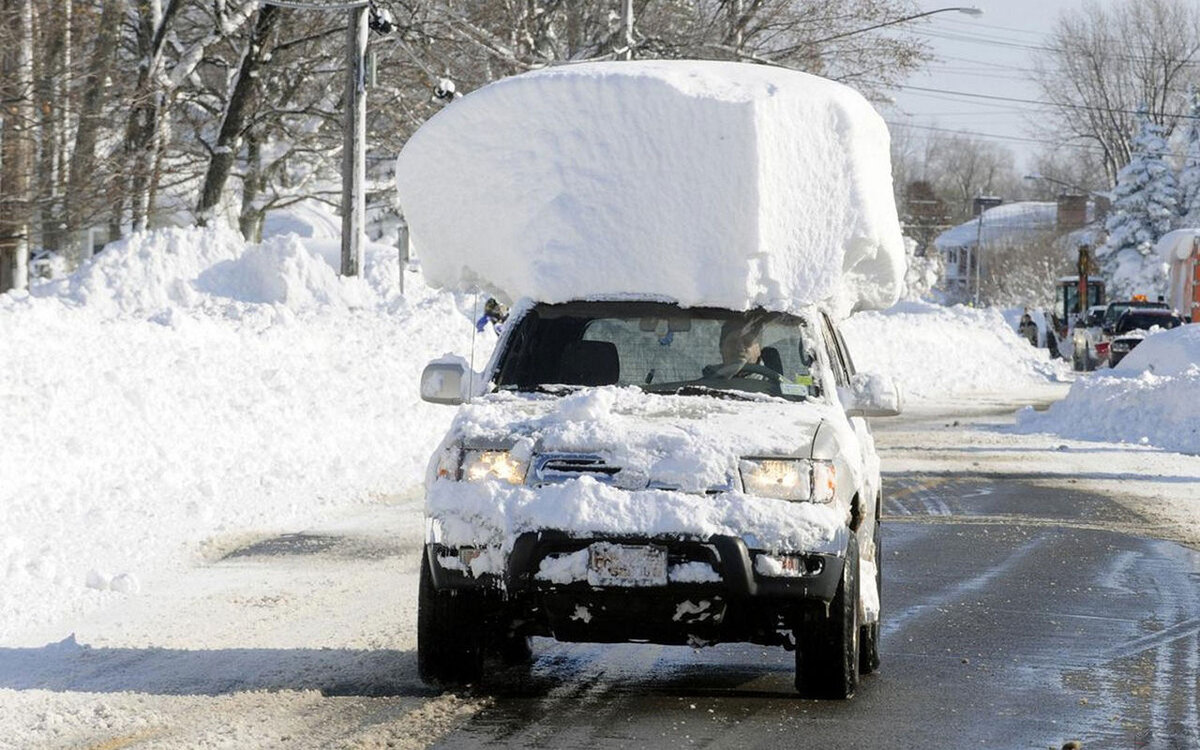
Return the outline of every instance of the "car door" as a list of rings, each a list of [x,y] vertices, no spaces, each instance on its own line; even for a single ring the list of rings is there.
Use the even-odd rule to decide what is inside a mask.
[[[864,469],[859,490],[861,509],[864,518],[878,517],[880,509],[876,507],[880,491],[879,461],[868,420],[863,417],[848,417],[848,420],[853,431],[861,454],[861,465]],[[849,388],[851,378],[855,373],[854,365],[842,336],[828,316],[822,313],[822,321],[835,379],[839,387]]]

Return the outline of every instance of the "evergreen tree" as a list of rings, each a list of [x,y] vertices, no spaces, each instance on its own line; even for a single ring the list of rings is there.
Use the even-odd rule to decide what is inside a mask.
[[[1186,133],[1185,156],[1179,178],[1181,226],[1194,227],[1200,226],[1200,91],[1192,88],[1188,115],[1191,119],[1187,123]]]
[[[1175,176],[1167,162],[1167,146],[1162,127],[1151,120],[1144,110],[1139,113],[1138,131],[1133,140],[1133,152],[1130,162],[1120,170],[1114,194],[1113,208],[1106,225],[1109,236],[1107,242],[1098,249],[1097,256],[1112,299],[1126,299],[1135,294],[1144,294],[1151,298],[1166,292],[1166,267],[1154,251],[1156,240],[1170,230],[1178,215],[1179,191]]]

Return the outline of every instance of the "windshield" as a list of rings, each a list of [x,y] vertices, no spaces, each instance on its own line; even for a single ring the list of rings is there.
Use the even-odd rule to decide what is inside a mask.
[[[819,380],[814,377],[815,345],[811,327],[801,317],[759,310],[743,313],[713,308],[682,308],[667,303],[595,302],[537,306],[518,322],[498,363],[494,384],[501,389],[563,391],[552,386],[588,386],[609,385],[636,386],[650,392],[739,397],[748,393],[763,393],[795,400],[819,394]]]
[[[1148,329],[1154,326],[1159,326],[1163,328],[1172,328],[1178,325],[1178,319],[1172,314],[1145,312],[1131,310],[1122,316],[1118,325],[1118,332],[1122,333],[1142,329]]]

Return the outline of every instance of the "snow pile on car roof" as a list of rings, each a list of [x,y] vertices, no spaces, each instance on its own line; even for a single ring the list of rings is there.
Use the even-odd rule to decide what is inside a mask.
[[[1200,362],[1200,325],[1187,325],[1173,329],[1151,333],[1111,371],[1103,371],[1077,381],[1064,400],[1054,404],[1044,413],[1021,413],[1017,428],[1024,432],[1047,432],[1078,439],[1141,444],[1187,453],[1200,453]]]
[[[889,306],[896,298],[903,277],[904,249],[892,193],[888,131],[867,100],[845,86],[807,74],[772,67],[720,62],[641,61],[571,65],[528,73],[491,84],[448,106],[418,130],[397,159],[397,187],[414,246],[432,283],[453,287],[479,283],[512,298],[529,297],[548,302],[629,294],[664,296],[685,305],[792,310],[804,304],[825,303],[837,312]]]

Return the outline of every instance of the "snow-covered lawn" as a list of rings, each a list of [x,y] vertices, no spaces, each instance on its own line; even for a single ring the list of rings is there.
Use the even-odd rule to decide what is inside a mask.
[[[470,347],[470,300],[427,290],[417,274],[407,273],[408,295],[399,295],[395,248],[372,247],[364,281],[340,281],[323,253],[336,252],[336,242],[278,238],[248,249],[236,235],[220,231],[170,230],[132,238],[109,249],[72,278],[33,289],[33,296],[0,296],[0,641],[8,642],[29,626],[84,612],[115,598],[132,595],[207,553],[236,536],[297,527],[340,507],[412,490],[454,411],[419,402],[416,383],[425,361],[451,350],[466,353]],[[492,342],[480,336],[481,357]]]

